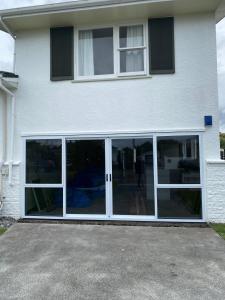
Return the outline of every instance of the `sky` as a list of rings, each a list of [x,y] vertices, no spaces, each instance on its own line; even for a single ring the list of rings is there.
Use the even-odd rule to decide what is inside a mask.
[[[222,132],[225,132],[225,18],[216,26],[217,36],[217,45],[218,77],[218,88],[219,96],[220,118],[220,128]],[[12,39],[9,35],[5,33],[0,31],[0,70],[8,71],[12,71],[13,53],[14,44]],[[59,3],[69,1],[67,0],[9,0],[0,0],[0,10],[10,8],[34,5],[55,3]]]

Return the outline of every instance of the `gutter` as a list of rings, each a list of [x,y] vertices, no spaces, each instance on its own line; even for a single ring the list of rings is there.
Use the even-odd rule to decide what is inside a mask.
[[[12,92],[7,88],[5,86],[3,83],[3,79],[1,77],[0,79],[0,89],[4,91],[5,93],[11,97],[11,110],[10,131],[11,129],[10,136],[9,155],[9,184],[12,185],[12,170],[13,164],[14,146],[14,141],[15,123],[15,94]],[[0,164],[2,168],[3,162],[0,163]],[[1,172],[1,168],[0,170]]]
[[[16,35],[14,34],[13,33],[9,28],[4,21],[3,17],[1,15],[0,17],[0,22],[2,25],[2,26],[8,34],[10,34],[13,39],[15,40],[16,39]]]

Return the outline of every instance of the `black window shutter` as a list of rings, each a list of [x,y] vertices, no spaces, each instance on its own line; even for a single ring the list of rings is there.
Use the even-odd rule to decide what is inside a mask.
[[[170,74],[175,73],[175,66],[174,33],[174,17],[169,17],[167,18],[161,18],[149,19],[149,48],[150,70],[150,74]]]
[[[51,72],[51,81],[62,80],[70,80],[74,78],[74,48],[73,31],[73,27],[58,27],[56,28],[50,28],[50,48],[51,58],[50,56],[51,62],[50,66]]]

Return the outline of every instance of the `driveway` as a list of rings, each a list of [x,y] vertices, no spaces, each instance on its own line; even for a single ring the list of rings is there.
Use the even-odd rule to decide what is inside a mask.
[[[117,300],[183,299],[225,299],[225,241],[209,228],[164,228],[137,226],[113,226],[54,224],[16,224],[0,237],[0,299],[28,299],[34,300],[38,299]]]

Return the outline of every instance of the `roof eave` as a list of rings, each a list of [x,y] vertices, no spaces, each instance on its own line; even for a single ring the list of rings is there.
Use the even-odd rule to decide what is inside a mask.
[[[78,0],[77,2],[73,1],[61,3],[57,3],[42,5],[33,6],[17,8],[2,10],[0,10],[0,14],[3,18],[19,16],[24,16],[32,14],[38,14],[58,12],[64,12],[73,10],[93,8],[112,6],[116,5],[131,4],[136,2],[141,3],[145,3],[145,2],[149,3],[164,2],[172,2],[175,0],[139,0],[141,1],[133,0]]]
[[[222,0],[218,8],[217,8],[215,16],[216,20],[217,23],[221,21],[225,16],[225,0]]]

